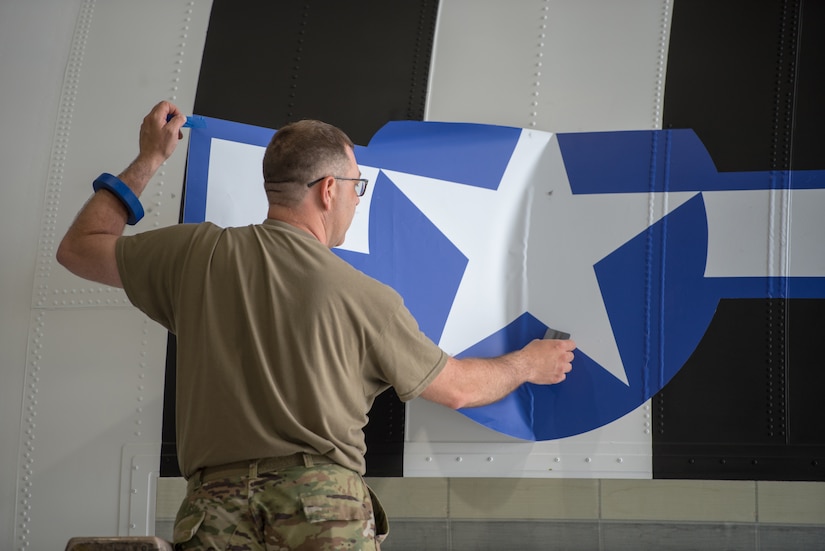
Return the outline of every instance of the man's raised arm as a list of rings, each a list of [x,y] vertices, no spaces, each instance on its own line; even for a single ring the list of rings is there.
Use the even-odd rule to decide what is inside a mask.
[[[182,135],[180,130],[187,119],[173,104],[164,101],[157,104],[144,119],[141,126],[139,142],[140,150],[136,159],[115,178],[105,175],[100,178],[109,184],[94,194],[81,210],[63,238],[57,250],[57,260],[71,272],[86,279],[117,287],[122,287],[115,257],[115,242],[122,234],[131,213],[127,204],[129,200],[136,201],[161,164],[173,153]],[[118,190],[120,185],[117,180],[126,185]]]
[[[537,340],[530,341],[524,348],[505,355],[493,358],[474,358],[462,359],[450,358],[441,372],[422,393],[421,397],[454,409],[486,405],[498,401],[526,382],[538,384],[556,384],[565,380],[567,373],[571,371],[575,343],[571,340]]]

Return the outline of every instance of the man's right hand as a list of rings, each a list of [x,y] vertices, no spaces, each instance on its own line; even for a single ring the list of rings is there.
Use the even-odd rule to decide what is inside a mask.
[[[575,342],[571,340],[556,340],[536,339],[527,344],[519,353],[524,354],[526,362],[532,367],[531,372],[528,376],[527,382],[544,385],[560,383],[566,379],[566,375],[572,370],[573,352],[576,347]]]

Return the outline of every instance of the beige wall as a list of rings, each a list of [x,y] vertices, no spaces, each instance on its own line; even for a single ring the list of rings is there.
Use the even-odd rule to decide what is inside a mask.
[[[614,520],[729,523],[761,523],[824,526],[825,522],[825,483],[816,482],[698,481],[674,480],[630,480],[471,478],[369,478],[368,482],[378,494],[391,520],[407,519],[502,520]],[[185,482],[178,478],[163,478],[158,481],[156,522],[173,521],[178,506],[185,494]]]

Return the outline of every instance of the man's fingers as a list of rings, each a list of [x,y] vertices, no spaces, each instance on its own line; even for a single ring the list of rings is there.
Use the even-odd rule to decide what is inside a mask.
[[[186,123],[186,117],[175,105],[167,101],[161,101],[154,106],[148,116],[150,118],[161,126],[170,125],[170,129],[175,130],[179,130]]]

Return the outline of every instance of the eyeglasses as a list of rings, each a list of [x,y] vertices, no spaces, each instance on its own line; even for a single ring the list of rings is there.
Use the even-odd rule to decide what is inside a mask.
[[[355,187],[355,191],[358,197],[360,197],[364,195],[366,191],[369,180],[364,178],[351,178],[337,177],[333,176],[334,179],[347,181],[351,181],[356,182]],[[308,188],[320,182],[326,178],[326,175],[306,184]]]

